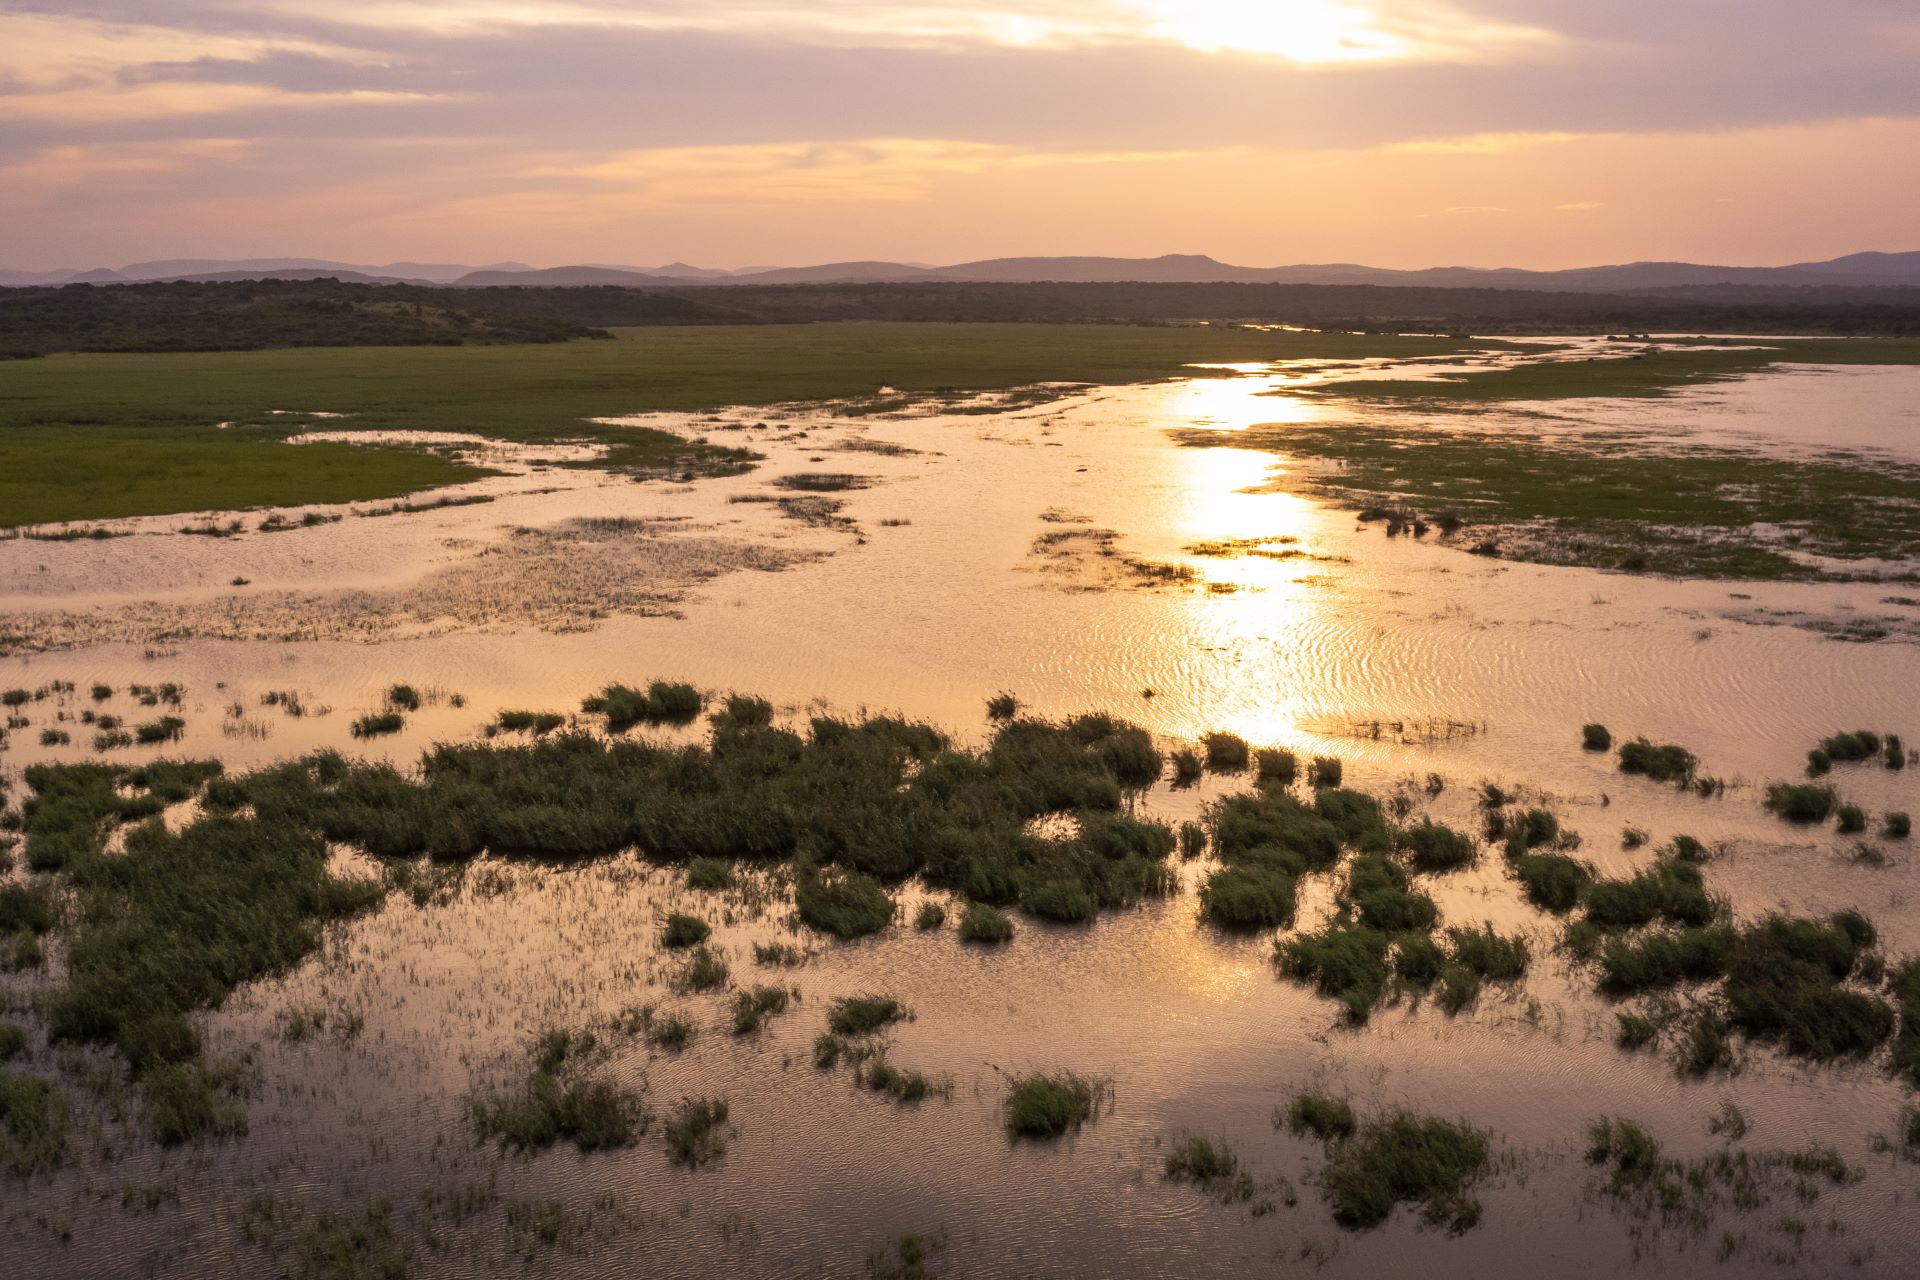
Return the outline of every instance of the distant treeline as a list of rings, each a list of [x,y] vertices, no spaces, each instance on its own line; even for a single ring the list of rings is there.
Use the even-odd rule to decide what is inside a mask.
[[[59,352],[246,350],[271,347],[538,343],[604,336],[607,328],[650,325],[789,323],[837,321],[1181,323],[1199,321],[1278,323],[1364,331],[1465,333],[1722,332],[1920,337],[1920,289],[1716,286],[1616,295],[1485,289],[1212,283],[937,283],[646,288],[619,287],[471,288],[355,284],[326,280],[164,283],[0,290],[0,355],[23,358]]]

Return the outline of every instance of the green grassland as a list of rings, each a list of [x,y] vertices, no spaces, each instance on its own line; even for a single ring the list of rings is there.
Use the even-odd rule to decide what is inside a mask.
[[[1676,350],[1649,351],[1628,356],[1537,362],[1484,371],[1475,371],[1430,381],[1371,379],[1327,384],[1318,391],[1327,396],[1421,402],[1485,403],[1591,397],[1653,397],[1686,387],[1745,376],[1782,363],[1845,365],[1907,365],[1920,363],[1920,341],[1893,339],[1781,339],[1698,341]]]
[[[1920,559],[1920,467],[1836,455],[1812,462],[1717,449],[1642,451],[1605,437],[1550,443],[1502,432],[1474,431],[1465,420],[1453,429],[1359,425],[1326,428],[1264,427],[1223,439],[1214,433],[1190,433],[1186,444],[1263,448],[1316,463],[1304,480],[1306,488],[1382,521],[1423,519],[1450,540],[1486,555],[1537,562],[1722,579],[1799,580],[1904,575],[1872,562]],[[1284,486],[1297,490],[1303,478],[1289,475]]]
[[[1189,327],[851,323],[816,325],[640,328],[617,331],[615,340],[532,345],[389,348],[306,348],[243,352],[64,355],[0,364],[0,526],[384,497],[472,479],[477,471],[433,452],[392,447],[284,446],[287,437],[314,424],[285,413],[347,413],[326,429],[459,431],[512,441],[591,440],[610,449],[601,466],[640,475],[737,470],[752,458],[647,429],[595,425],[588,419],[645,412],[870,397],[889,387],[907,394],[996,390],[1046,382],[1117,384],[1174,376],[1190,364],[1282,359],[1444,356],[1503,344],[1437,338]]]

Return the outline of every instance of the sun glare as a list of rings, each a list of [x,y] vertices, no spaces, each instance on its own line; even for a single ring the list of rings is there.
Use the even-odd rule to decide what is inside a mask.
[[[1279,56],[1302,63],[1378,60],[1403,56],[1411,50],[1407,40],[1383,28],[1369,8],[1341,0],[1150,0],[1143,6],[1156,34],[1203,51],[1232,51]]]

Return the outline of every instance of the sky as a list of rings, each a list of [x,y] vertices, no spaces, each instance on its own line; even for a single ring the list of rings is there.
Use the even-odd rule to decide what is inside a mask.
[[[377,264],[394,261],[769,265],[876,259],[944,264],[1009,255],[1205,253],[1244,265],[1335,262],[1552,268],[1655,258],[1765,265],[1920,246],[1920,3],[1910,0],[610,0],[0,0],[0,267],[83,268],[156,258],[304,256]]]

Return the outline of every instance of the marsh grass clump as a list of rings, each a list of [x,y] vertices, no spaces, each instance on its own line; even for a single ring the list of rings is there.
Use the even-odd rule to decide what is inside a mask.
[[[390,706],[408,712],[418,711],[422,704],[422,697],[415,688],[406,684],[395,684],[386,691],[386,700]]]
[[[396,710],[363,715],[352,722],[350,729],[353,737],[362,739],[390,735],[401,731],[405,725],[405,716]]]
[[[1911,833],[1911,818],[1905,811],[1889,811],[1883,815],[1882,837],[1893,839],[1908,839]]]
[[[1207,833],[1204,825],[1198,822],[1188,821],[1182,823],[1178,835],[1180,856],[1184,860],[1189,861],[1198,857],[1205,852],[1207,841]]]
[[[185,729],[185,721],[179,717],[164,716],[152,721],[137,725],[134,730],[135,741],[142,745],[153,745],[180,740]]]
[[[663,1127],[669,1156],[676,1163],[694,1168],[710,1162],[724,1154],[727,1143],[726,1128],[730,1115],[729,1104],[723,1096],[709,1099],[683,1099]]]
[[[1582,727],[1583,748],[1590,752],[1605,752],[1611,750],[1613,742],[1612,735],[1605,725],[1597,723],[1590,723]]]
[[[1632,1012],[1617,1012],[1616,1016],[1616,1044],[1624,1050],[1634,1051],[1652,1044],[1659,1036],[1660,1024],[1646,1015]]]
[[[1430,935],[1423,934],[1405,934],[1395,940],[1392,949],[1392,967],[1395,976],[1405,988],[1423,992],[1442,976],[1446,966],[1446,955]]]
[[[1276,748],[1264,748],[1255,753],[1256,782],[1263,786],[1271,785],[1283,787],[1292,786],[1298,775],[1298,761],[1293,752]]]
[[[636,725],[689,724],[700,716],[703,703],[702,695],[690,684],[654,681],[643,691],[617,684],[607,686],[601,693],[583,700],[582,710],[589,714],[605,716],[609,732],[620,733]]]
[[[1064,1071],[1052,1073],[1034,1073],[1010,1078],[1005,1104],[1005,1125],[1016,1137],[1039,1138],[1056,1138],[1078,1128],[1093,1116],[1096,1103],[1105,1089],[1105,1083],[1095,1078]]]
[[[1013,923],[1007,915],[991,905],[976,902],[971,904],[962,918],[958,933],[961,940],[965,942],[992,945],[1009,941],[1013,935],[1014,929]]]
[[[1489,981],[1513,982],[1525,975],[1529,961],[1529,949],[1524,937],[1499,935],[1488,922],[1478,929],[1457,927],[1447,930],[1453,961]]]
[[[1887,988],[1899,1011],[1899,1025],[1893,1041],[1889,1069],[1912,1087],[1920,1089],[1920,956],[1901,961],[1887,976]]]
[[[1867,825],[1867,817],[1865,812],[1858,804],[1842,803],[1836,808],[1837,830],[1842,834],[1856,834],[1865,830]]]
[[[0,1022],[0,1064],[23,1054],[28,1046],[28,1038],[25,1029],[15,1022]]]
[[[719,709],[710,714],[709,720],[718,731],[744,731],[770,728],[774,718],[774,708],[771,702],[762,698],[737,693],[728,695]]]
[[[1627,879],[1598,879],[1587,885],[1583,896],[1586,920],[1602,930],[1634,929],[1661,919],[1679,925],[1698,926],[1707,924],[1722,913],[1722,905],[1708,894],[1698,863],[1667,858]]]
[[[736,994],[733,1009],[733,1031],[735,1035],[747,1035],[758,1032],[767,1018],[786,1011],[791,996],[786,988],[770,986],[756,986],[750,991],[742,991]]]
[[[661,936],[661,945],[672,950],[690,947],[703,943],[711,936],[711,928],[704,920],[681,913],[672,913],[668,917]]]
[[[1317,756],[1311,761],[1309,769],[1309,785],[1315,789],[1341,787],[1343,778],[1343,763],[1339,757]]]
[[[1357,1120],[1351,1104],[1345,1099],[1322,1094],[1300,1093],[1290,1101],[1285,1119],[1288,1129],[1296,1136],[1311,1136],[1323,1142],[1333,1142],[1351,1137],[1357,1129]]]
[[[686,965],[681,971],[677,980],[679,986],[686,991],[701,992],[722,988],[730,981],[730,971],[727,962],[702,943],[695,946]]]
[[[950,1086],[942,1086],[921,1072],[899,1068],[890,1063],[882,1053],[876,1053],[868,1057],[864,1065],[864,1084],[873,1091],[887,1093],[898,1103],[916,1103],[935,1093],[950,1092]]]
[[[1203,771],[1203,766],[1200,756],[1191,750],[1182,748],[1173,752],[1171,758],[1173,769],[1173,785],[1178,788],[1191,786],[1201,778]]]
[[[1809,751],[1807,755],[1807,767],[1806,772],[1809,777],[1821,777],[1831,772],[1834,760],[1826,750],[1816,748]]]
[[[932,901],[925,901],[915,914],[914,925],[915,930],[922,933],[936,931],[944,926],[947,914],[944,906],[940,903]]]
[[[1883,755],[1883,762],[1886,769],[1897,771],[1905,768],[1907,761],[1907,752],[1900,735],[1888,734],[1885,741]]]
[[[686,884],[689,889],[706,892],[719,892],[731,888],[735,882],[731,865],[722,858],[694,858],[688,863],[685,875]]]
[[[934,1280],[931,1255],[942,1247],[941,1242],[916,1235],[906,1235],[898,1238],[891,1251],[877,1248],[868,1255],[867,1265],[869,1280]]]
[[[802,874],[796,888],[796,910],[801,921],[817,931],[830,934],[844,941],[879,932],[892,922],[897,906],[877,881],[864,874],[808,870]]]
[[[1565,855],[1527,853],[1511,861],[1511,868],[1529,902],[1540,909],[1556,914],[1564,914],[1574,909],[1593,877],[1587,865]]]
[[[835,999],[828,1008],[828,1027],[834,1034],[845,1037],[871,1035],[896,1022],[908,1019],[913,1015],[902,1003],[891,997],[874,994]]]
[[[566,715],[555,712],[539,712],[523,710],[504,710],[499,712],[488,731],[490,737],[496,733],[519,732],[528,733],[537,737],[546,735],[564,726],[566,722]]]
[[[1415,870],[1424,873],[1437,873],[1456,870],[1470,866],[1478,859],[1478,849],[1473,839],[1468,835],[1428,819],[1395,834],[1395,843],[1405,854]]]
[[[1252,1175],[1242,1169],[1239,1159],[1225,1138],[1213,1138],[1189,1134],[1177,1143],[1163,1160],[1163,1177],[1168,1181],[1188,1184],[1229,1201],[1250,1201],[1256,1192]]]
[[[1483,1209],[1471,1190],[1492,1168],[1491,1144],[1486,1132],[1467,1124],[1398,1110],[1365,1120],[1347,1135],[1322,1134],[1328,1156],[1320,1180],[1337,1224],[1348,1230],[1366,1229],[1385,1222],[1399,1203],[1418,1204],[1426,1221],[1458,1233],[1477,1225]]]
[[[1010,721],[1018,714],[1020,707],[1018,698],[1010,692],[1000,692],[987,700],[987,714],[990,721],[1001,723]]]
[[[694,1035],[694,1026],[690,1020],[679,1014],[657,1014],[649,1008],[643,1011],[641,1021],[642,1035],[649,1047],[674,1053],[682,1052]]]
[[[248,1132],[248,1119],[242,1100],[248,1087],[246,1079],[232,1064],[211,1065],[196,1056],[183,1056],[177,1060],[148,1060],[142,1072],[143,1118],[149,1132],[161,1145],[177,1145],[206,1136],[233,1136]],[[198,1054],[197,1036],[192,1043],[192,1053]]]
[[[753,947],[756,966],[796,968],[805,962],[806,954],[791,944],[781,943],[755,943]]]
[[[1252,753],[1248,743],[1237,735],[1221,732],[1206,734],[1202,740],[1205,756],[1205,764],[1208,771],[1218,773],[1244,773],[1251,765]]]
[[[1883,744],[1880,735],[1871,731],[1857,730],[1832,735],[1822,740],[1815,750],[1828,758],[1830,762],[1855,763],[1870,759],[1881,753]]]
[[[1390,938],[1379,930],[1351,924],[1332,924],[1316,933],[1278,940],[1276,944],[1276,961],[1285,973],[1302,981],[1311,981],[1319,992],[1340,1001],[1350,1021],[1363,1024],[1385,990],[1387,975],[1386,961]]]
[[[1227,930],[1245,931],[1286,926],[1293,922],[1296,908],[1296,883],[1293,877],[1276,867],[1253,864],[1228,867],[1213,874],[1201,891],[1201,907],[1207,919]]]
[[[1736,940],[1734,932],[1724,925],[1648,932],[1629,938],[1607,939],[1599,954],[1602,990],[1615,994],[1628,994],[1668,988],[1683,982],[1711,981],[1723,975]]]
[[[1809,784],[1782,783],[1770,784],[1766,793],[1765,808],[1787,821],[1798,823],[1811,823],[1822,822],[1832,814],[1838,802],[1834,787]]]
[[[1739,1136],[1723,1130],[1728,1146],[1685,1160],[1664,1155],[1661,1142],[1639,1124],[1623,1118],[1603,1116],[1589,1124],[1586,1159],[1600,1177],[1595,1189],[1610,1199],[1617,1210],[1639,1222],[1677,1227],[1703,1238],[1724,1213],[1749,1215],[1783,1199],[1800,1209],[1819,1200],[1825,1190],[1846,1185],[1859,1177],[1836,1150],[1818,1146],[1795,1150],[1750,1150],[1734,1144]],[[1728,1232],[1722,1239],[1722,1258],[1741,1248],[1742,1239]]]
[[[600,1046],[592,1033],[549,1030],[536,1040],[532,1053],[535,1062],[528,1078],[513,1088],[478,1094],[468,1099],[469,1113],[479,1138],[510,1148],[528,1152],[543,1150],[564,1138],[584,1152],[632,1145],[650,1122],[638,1093],[592,1075],[589,1068]]]
[[[1092,892],[1077,880],[1055,877],[1030,879],[1020,893],[1020,907],[1033,916],[1059,923],[1083,923],[1093,921],[1099,913],[1099,904]]]
[[[1684,786],[1691,782],[1698,768],[1698,759],[1684,747],[1672,744],[1655,744],[1642,736],[1621,745],[1618,751],[1618,764],[1621,772],[1648,777],[1654,781],[1675,783]]]
[[[43,1079],[0,1065],[0,1166],[21,1177],[54,1171],[66,1161],[70,1104],[65,1092]]]

